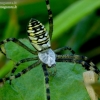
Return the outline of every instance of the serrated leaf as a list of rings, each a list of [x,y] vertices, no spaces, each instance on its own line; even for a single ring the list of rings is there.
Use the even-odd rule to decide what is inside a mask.
[[[83,83],[83,79],[82,74],[84,70],[82,66],[78,64],[72,63],[68,63],[61,62],[63,63],[57,63],[56,67],[57,71],[56,75],[54,76],[50,76],[50,86],[51,96],[51,100],[90,100],[89,96],[87,92]],[[41,65],[40,65],[28,72],[24,75],[23,74],[20,78],[12,80],[12,85],[9,85],[8,82],[5,83],[3,87],[0,88],[0,100],[46,100],[45,86],[43,73]],[[11,58],[15,61],[21,60],[21,59],[29,57],[33,57],[34,55],[29,53],[29,52],[23,49],[22,47],[18,46],[14,43],[9,43],[7,44],[6,45],[6,49],[7,57]],[[19,72],[21,69],[26,67],[34,62],[33,60],[33,62],[29,62],[27,65],[25,62],[24,66],[19,66],[18,70],[15,72]],[[28,41],[26,40],[20,40],[25,44],[26,44],[31,48],[32,48]]]

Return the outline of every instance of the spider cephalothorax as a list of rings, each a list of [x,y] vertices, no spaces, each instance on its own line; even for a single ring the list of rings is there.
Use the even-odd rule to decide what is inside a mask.
[[[43,24],[38,21],[38,20],[31,18],[30,20],[27,28],[28,36],[30,43],[36,50],[37,51],[32,50],[29,48],[19,40],[14,38],[9,38],[4,40],[0,42],[0,51],[5,55],[7,54],[2,50],[1,46],[6,43],[10,41],[11,41],[17,44],[25,49],[34,55],[38,55],[36,57],[23,59],[16,63],[13,69],[12,68],[11,76],[9,77],[5,77],[0,79],[0,82],[3,83],[7,81],[9,79],[11,84],[11,80],[12,80],[19,77],[35,67],[36,67],[40,64],[42,64],[42,68],[44,73],[46,90],[46,99],[49,100],[50,100],[50,96],[49,81],[49,75],[47,69],[47,67],[51,67],[55,65],[58,62],[68,62],[81,64],[86,70],[91,70],[98,74],[100,74],[100,72],[98,68],[97,68],[93,62],[89,61],[89,59],[87,57],[79,55],[76,55],[72,49],[66,46],[53,51],[51,48],[51,44],[50,41],[52,37],[53,27],[53,21],[52,12],[50,8],[49,1],[50,0],[45,0],[48,12],[49,18],[49,32],[47,32]],[[30,62],[28,61],[34,61],[36,62],[26,68],[20,72],[18,74],[14,75],[13,74],[16,70],[19,65],[26,62]],[[70,54],[64,55],[58,55],[57,53],[63,50],[68,50],[73,54],[69,55]]]

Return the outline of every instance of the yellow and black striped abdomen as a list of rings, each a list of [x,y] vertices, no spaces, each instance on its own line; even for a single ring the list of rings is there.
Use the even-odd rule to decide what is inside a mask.
[[[45,50],[49,48],[50,48],[51,44],[50,46],[50,39],[48,33],[47,34],[45,27],[44,29],[44,25],[37,20],[32,18],[29,22],[27,32],[28,32],[28,36],[31,43],[36,49],[36,50],[41,51]]]

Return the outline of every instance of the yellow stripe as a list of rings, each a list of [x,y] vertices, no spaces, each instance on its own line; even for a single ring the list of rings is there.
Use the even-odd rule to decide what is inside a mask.
[[[37,43],[37,41],[33,40],[32,39],[32,43],[38,44]]]
[[[29,36],[34,36],[34,33],[29,33]]]
[[[32,30],[33,27],[28,27],[28,30]]]

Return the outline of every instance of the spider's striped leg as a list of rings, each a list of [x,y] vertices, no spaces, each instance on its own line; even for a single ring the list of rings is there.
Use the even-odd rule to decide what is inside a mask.
[[[42,61],[38,61],[33,64],[22,70],[22,71],[15,75],[9,77],[1,78],[0,79],[0,83],[3,83],[7,81],[8,80],[11,82],[12,80],[21,76],[29,71],[40,64],[41,62]],[[11,84],[12,83],[10,83],[10,84]]]
[[[92,62],[88,60],[86,60],[86,56],[83,60],[83,57],[79,55],[57,55],[56,57],[56,61],[59,62],[69,62],[81,64],[86,70],[90,70],[95,72],[96,73],[100,75],[100,71],[93,62]],[[77,56],[77,57],[76,58],[76,56]]]
[[[17,39],[15,38],[10,38],[6,39],[0,42],[0,48],[1,54],[2,52],[5,56],[6,55],[5,52],[4,53],[1,47],[2,45],[8,42],[10,42],[10,41],[15,43],[27,50],[31,53],[34,54],[36,54],[36,51],[34,51],[29,48]]]
[[[12,76],[14,72],[15,72],[19,65],[30,61],[38,60],[38,57],[34,57],[36,58],[27,58],[23,59],[16,63],[14,67],[11,72],[11,74]]]
[[[58,53],[64,50],[69,50],[72,54],[76,54],[74,53],[76,52],[69,47],[66,46],[55,50],[53,51],[56,53]]]
[[[81,55],[73,54],[75,55],[57,55],[58,59],[59,58],[67,59],[68,57],[68,59],[79,60],[89,61],[88,57]]]
[[[77,60],[83,60],[87,61],[89,59],[87,57],[79,55],[74,55],[76,54],[72,55],[56,55],[56,59],[65,61],[66,60],[74,60],[72,61]]]
[[[45,0],[48,12],[49,20],[49,32],[50,40],[52,38],[53,26],[53,17],[52,12],[50,6],[49,0]]]
[[[47,65],[46,64],[42,64],[42,68],[44,73],[45,79],[46,91],[46,100],[50,100],[50,95],[49,82],[49,75],[47,69]]]
[[[93,62],[89,60],[89,58],[85,56],[77,55],[78,56],[82,59],[80,63],[80,61],[77,62],[83,65],[84,68],[85,63],[86,63],[90,66],[84,69],[95,71],[93,72],[95,72],[100,75],[100,71],[97,67]]]
[[[75,62],[75,60],[77,64],[78,63],[82,65],[84,67],[86,68],[84,69],[95,71],[97,73],[99,73],[100,71],[99,70],[93,62],[89,60],[89,58],[85,56],[79,55],[58,55],[58,58],[62,58],[64,60],[65,59],[69,60],[68,59],[73,61],[71,62]],[[85,64],[88,64],[88,66],[85,66]]]

